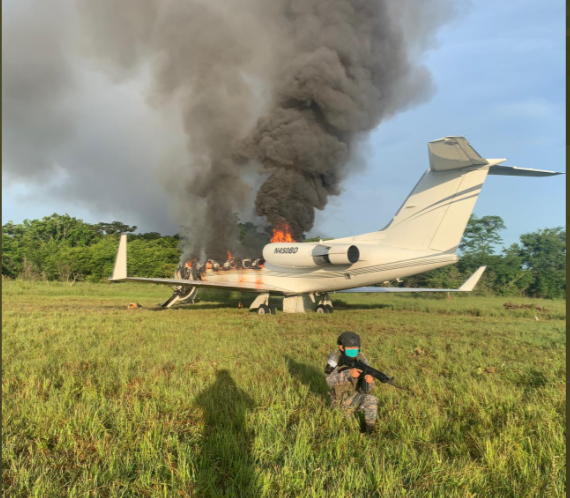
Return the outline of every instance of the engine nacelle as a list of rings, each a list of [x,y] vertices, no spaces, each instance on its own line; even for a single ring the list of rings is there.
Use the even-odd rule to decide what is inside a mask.
[[[263,257],[265,261],[272,265],[284,267],[299,268],[307,268],[316,267],[329,264],[336,265],[350,265],[356,263],[360,257],[360,252],[357,246],[348,244],[341,244],[328,246],[321,243],[272,243],[265,246],[263,250]]]
[[[360,252],[357,246],[348,244],[343,244],[341,245],[334,245],[330,246],[327,254],[330,264],[337,265],[348,265],[353,264],[359,261],[360,256]]]

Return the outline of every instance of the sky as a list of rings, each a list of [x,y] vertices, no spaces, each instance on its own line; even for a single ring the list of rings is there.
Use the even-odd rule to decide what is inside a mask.
[[[488,158],[508,157],[504,165],[565,171],[565,4],[556,0],[472,0],[459,16],[440,30],[437,43],[424,62],[434,78],[436,92],[427,103],[404,112],[381,124],[369,136],[360,155],[364,161],[363,167],[349,177],[340,196],[331,198],[325,210],[317,213],[315,227],[309,235],[344,237],[383,228],[389,222],[428,166],[427,142],[446,136],[465,136],[481,155]],[[565,177],[535,178],[518,178],[494,176],[487,179],[474,211],[477,216],[496,215],[503,217],[507,228],[502,234],[506,246],[517,241],[520,235],[541,228],[565,225]],[[176,226],[168,220],[167,196],[162,192],[149,193],[154,183],[133,178],[141,190],[141,203],[148,199],[156,205],[157,217],[146,220],[138,219],[133,205],[120,210],[106,210],[104,202],[94,210],[66,196],[64,187],[57,196],[45,194],[45,183],[22,183],[3,175],[2,200],[2,223],[43,217],[52,213],[65,213],[92,222],[119,220],[139,227],[139,231],[176,232]],[[108,127],[108,118],[97,114],[97,105],[83,111],[99,124],[100,142],[112,152],[128,146],[136,160],[153,162],[155,158],[136,158],[136,147],[122,143],[120,129],[133,122],[150,124],[141,128],[141,141],[152,136],[156,118],[138,105],[144,98],[142,89],[112,84],[94,73],[86,83],[99,98],[126,110],[112,118],[113,130]],[[112,190],[112,171],[104,171],[109,177],[110,191],[101,193],[102,197],[121,194]],[[66,179],[57,174],[47,181],[64,186]]]

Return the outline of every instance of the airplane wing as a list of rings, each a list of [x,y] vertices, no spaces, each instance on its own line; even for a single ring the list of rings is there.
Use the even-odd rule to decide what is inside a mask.
[[[335,293],[395,293],[418,292],[468,292],[473,290],[486,268],[485,266],[481,266],[460,287],[456,289],[436,288],[414,288],[392,287],[365,287],[355,288],[338,291]]]
[[[185,280],[179,279],[157,278],[127,277],[127,235],[122,233],[112,276],[109,280],[112,282],[131,282],[150,283],[166,285],[205,288],[217,288],[221,289],[263,293],[278,293],[291,292],[286,289],[282,289],[264,284],[260,284],[249,282],[233,282],[229,283],[223,282],[214,282],[199,280]]]
[[[126,278],[110,278],[110,282],[131,282],[150,283],[167,285],[193,287],[206,288],[217,288],[221,289],[242,291],[264,293],[280,293],[290,292],[288,290],[266,285],[247,282],[237,282],[233,283],[204,281],[198,280],[188,280],[161,278],[124,277]]]

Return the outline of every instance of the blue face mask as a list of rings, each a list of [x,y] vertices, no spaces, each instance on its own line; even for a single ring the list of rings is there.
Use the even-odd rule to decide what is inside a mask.
[[[359,349],[355,349],[347,350],[345,348],[345,352],[346,356],[353,358],[357,357],[358,353],[359,353]]]

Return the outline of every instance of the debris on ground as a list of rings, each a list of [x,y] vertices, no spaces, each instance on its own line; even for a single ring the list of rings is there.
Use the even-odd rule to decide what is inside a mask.
[[[514,303],[510,302],[507,302],[503,304],[503,305],[505,309],[534,309],[539,312],[547,313],[549,310],[545,308],[540,306],[529,304],[522,304],[518,305]]]
[[[129,303],[127,307],[127,309],[132,309],[143,308],[141,307],[143,306],[138,303]]]

